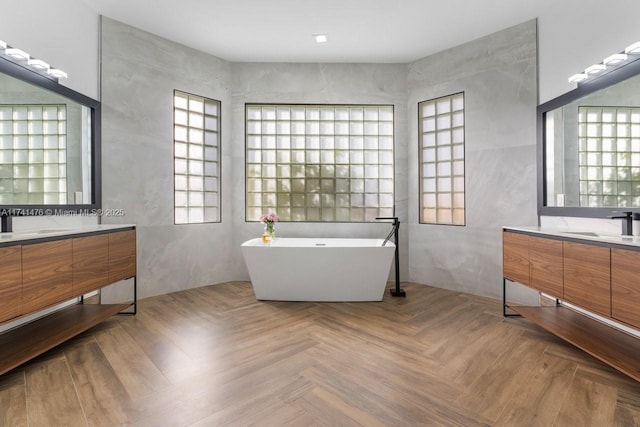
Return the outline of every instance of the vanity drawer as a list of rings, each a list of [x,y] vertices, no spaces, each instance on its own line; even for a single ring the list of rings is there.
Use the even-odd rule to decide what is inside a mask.
[[[0,322],[14,318],[22,314],[22,281],[21,252],[22,246],[14,246],[10,247],[0,248]]]
[[[113,283],[121,280],[130,278],[136,275],[136,230],[117,232],[109,234],[109,282]]]
[[[564,295],[563,287],[563,241],[536,237],[530,237],[530,263],[531,271],[530,275],[531,287],[537,290],[557,298],[562,299]]]
[[[524,234],[508,232],[503,232],[503,276],[508,279],[528,286],[530,285],[530,280],[529,243],[530,237]]]
[[[33,312],[60,302],[71,299],[73,295],[72,288],[72,244],[71,239],[48,242],[22,246],[23,305],[23,312],[28,313]]]
[[[607,317],[611,317],[611,263],[610,248],[585,244],[563,241],[564,275],[564,300]]]
[[[640,275],[639,271],[640,261],[640,252],[613,248],[611,251],[611,277],[612,317],[617,320],[624,322],[635,327],[640,328]]]
[[[77,238],[72,239],[73,249],[73,295],[78,296],[100,288],[106,286],[109,282],[109,236],[105,234],[101,235]]]

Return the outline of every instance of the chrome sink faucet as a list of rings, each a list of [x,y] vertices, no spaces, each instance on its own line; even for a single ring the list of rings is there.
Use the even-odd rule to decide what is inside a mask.
[[[633,221],[637,216],[638,214],[631,211],[613,211],[614,215],[608,217],[614,219],[622,219],[622,235],[627,236],[633,236]]]

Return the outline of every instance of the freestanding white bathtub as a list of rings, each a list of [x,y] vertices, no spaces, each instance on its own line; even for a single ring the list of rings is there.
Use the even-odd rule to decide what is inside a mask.
[[[382,247],[383,239],[300,238],[276,238],[271,244],[264,244],[259,237],[243,243],[241,248],[249,273],[257,300],[346,302],[351,301],[382,301],[396,246],[391,241]]]

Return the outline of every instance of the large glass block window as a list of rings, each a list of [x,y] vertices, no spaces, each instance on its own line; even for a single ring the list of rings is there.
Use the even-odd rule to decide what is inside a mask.
[[[640,205],[640,108],[602,107],[579,107],[579,171],[580,205],[591,207],[631,207]]]
[[[373,222],[377,216],[394,216],[394,111],[391,105],[266,105],[246,104],[246,220],[257,221],[261,215],[271,212],[277,213],[282,221]]]
[[[419,118],[420,222],[434,224],[465,225],[465,171],[464,92],[418,103]]]
[[[67,113],[65,105],[0,105],[0,204],[54,204],[67,203],[67,160],[66,155]]]
[[[220,101],[206,98],[182,92],[175,90],[174,95],[174,170],[175,188],[174,192],[175,212],[175,224],[186,224],[216,222],[220,222]]]

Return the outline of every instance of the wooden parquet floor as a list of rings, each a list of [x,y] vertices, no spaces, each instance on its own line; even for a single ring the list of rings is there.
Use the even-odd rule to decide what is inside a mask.
[[[520,318],[503,319],[499,301],[413,284],[402,285],[409,297],[397,300],[387,295],[382,303],[297,303],[256,301],[249,282],[233,282],[140,300],[138,316],[118,316],[28,363],[0,377],[0,424],[6,426],[259,426],[411,426],[426,425],[463,426],[488,425],[513,426],[640,426],[640,384],[630,379]]]

